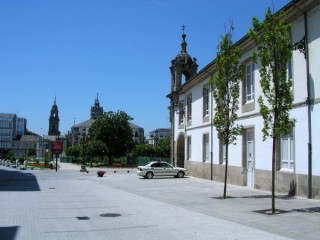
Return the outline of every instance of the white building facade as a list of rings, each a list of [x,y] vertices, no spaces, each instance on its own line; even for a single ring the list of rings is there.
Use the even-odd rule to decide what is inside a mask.
[[[320,1],[303,0],[291,2],[283,8],[288,14],[285,21],[291,24],[292,30],[291,39],[297,50],[293,50],[292,60],[288,65],[288,77],[293,78],[294,105],[289,117],[296,120],[296,125],[289,134],[282,136],[276,147],[276,191],[285,192],[292,195],[308,196],[310,198],[320,198],[320,30],[319,26],[320,18]],[[175,165],[186,167],[191,175],[198,177],[220,181],[224,180],[225,159],[224,147],[218,139],[216,130],[212,123],[215,108],[212,96],[212,87],[209,83],[209,79],[216,73],[214,60],[197,73],[196,60],[187,55],[185,37],[183,33],[182,50],[172,62],[171,68],[171,93],[167,96],[171,99],[170,114],[172,134],[172,147],[171,156]],[[243,125],[245,130],[242,136],[238,136],[235,145],[229,145],[228,183],[266,190],[271,190],[272,139],[263,140],[262,134],[263,120],[259,113],[259,105],[257,100],[262,93],[260,82],[259,65],[252,62],[251,55],[255,48],[254,44],[249,38],[245,37],[236,43],[242,50],[241,64],[245,67],[245,78],[241,79],[238,118],[237,123]],[[181,82],[184,75],[186,82]]]

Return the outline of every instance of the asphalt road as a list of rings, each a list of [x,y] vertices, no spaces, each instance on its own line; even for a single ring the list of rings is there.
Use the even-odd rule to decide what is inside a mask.
[[[191,177],[181,179],[171,178],[155,178],[150,180],[141,178],[135,174],[135,169],[108,169],[106,175],[101,178],[96,176],[96,169],[89,169],[89,173],[79,172],[79,167],[74,167],[70,165],[62,165],[61,169],[57,172],[50,170],[19,170],[0,166],[0,240],[77,239],[95,240],[106,239],[118,240],[129,239],[163,239],[167,240],[184,239],[320,239],[320,201],[300,198],[293,198],[277,194],[276,206],[281,212],[271,216],[263,213],[271,207],[270,193],[243,187],[228,185],[227,193],[228,199],[221,199],[224,184]]]

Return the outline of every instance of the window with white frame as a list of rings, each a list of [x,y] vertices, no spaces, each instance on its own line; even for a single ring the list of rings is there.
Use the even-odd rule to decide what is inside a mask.
[[[250,102],[254,100],[254,64],[252,63],[246,65],[246,102]]]
[[[187,97],[187,121],[191,121],[192,119],[192,94],[189,94]]]
[[[280,139],[280,145],[281,163],[281,169],[286,170],[293,170],[294,168],[294,139],[293,130],[292,128],[288,134],[283,134]]]
[[[192,145],[191,140],[191,136],[188,136],[187,139],[187,160],[190,160],[191,158],[191,148],[192,147],[191,143]]]
[[[203,137],[203,162],[208,162],[209,160],[209,134],[204,134]]]
[[[226,160],[226,146],[221,139],[219,142],[220,148],[219,146],[220,152],[220,164],[225,164]]]
[[[208,116],[209,114],[209,86],[207,85],[203,87],[203,117]]]
[[[182,124],[184,124],[184,119],[185,115],[184,110],[184,104],[182,100],[180,103],[179,101],[179,122],[180,126]]]
[[[294,81],[293,80],[292,65],[292,59],[290,59],[287,63],[286,75],[286,79],[288,80],[290,79],[292,83],[291,90],[291,92],[294,96],[293,85]]]

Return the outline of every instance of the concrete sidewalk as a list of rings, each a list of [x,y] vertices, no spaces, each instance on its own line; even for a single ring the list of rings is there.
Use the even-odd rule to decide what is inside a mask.
[[[224,184],[191,177],[181,179],[167,178],[158,178],[147,180],[138,177],[133,169],[129,172],[122,169],[115,173],[110,168],[105,176],[101,178],[97,177],[94,168],[88,173],[79,172],[80,167],[62,163],[57,173],[53,170],[21,170],[0,166],[0,240],[6,240],[75,239],[79,240],[126,239],[158,239],[162,240],[191,239],[320,239],[320,201],[300,198],[292,198],[282,195],[278,195],[276,201],[276,207],[281,210],[281,214],[269,215],[261,213],[271,205],[270,193],[264,191],[228,185],[228,199],[220,200]]]

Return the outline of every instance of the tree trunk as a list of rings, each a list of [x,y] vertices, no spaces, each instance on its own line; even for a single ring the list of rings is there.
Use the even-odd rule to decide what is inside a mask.
[[[279,92],[279,87],[278,82],[280,82],[276,79],[274,83],[275,85],[275,98],[273,126],[272,135],[273,139],[272,156],[272,214],[276,213],[275,212],[275,179],[276,163],[275,152],[276,144],[276,140],[278,136],[278,133],[276,133],[276,126],[277,128],[279,124],[278,121],[278,112]],[[276,75],[275,73],[278,71],[274,71],[274,75]]]
[[[276,163],[275,154],[275,145],[276,139],[277,138],[273,137],[273,141],[272,158],[272,214],[276,213],[275,212],[275,167]]]
[[[229,144],[226,144],[226,155],[225,170],[225,174],[224,183],[224,187],[223,198],[226,199],[226,194],[227,184],[228,164],[228,148]]]
[[[273,130],[273,138],[272,155],[272,214],[276,213],[275,212],[275,180],[276,162],[275,154],[276,142],[276,136],[275,130],[276,126],[278,123],[278,109],[279,108],[275,107],[274,119]],[[277,97],[277,92],[276,95]]]

